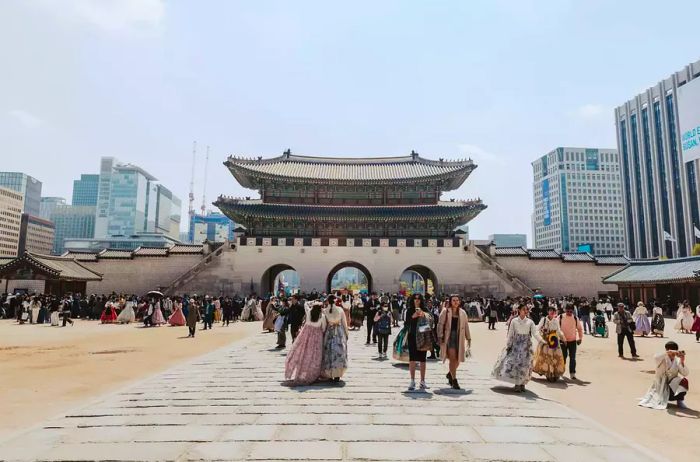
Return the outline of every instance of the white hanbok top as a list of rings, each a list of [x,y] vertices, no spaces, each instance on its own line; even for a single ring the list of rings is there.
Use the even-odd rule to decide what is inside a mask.
[[[635,320],[642,316],[647,316],[648,310],[647,312],[647,308],[643,305],[639,306],[637,306],[637,307],[633,313],[633,316]]]
[[[312,308],[311,304],[307,302],[305,306],[306,317],[305,324],[313,327],[320,327],[322,331],[325,331],[326,325],[327,324],[326,317],[322,309],[319,319],[315,322],[311,320],[311,316],[310,313]]]
[[[654,356],[654,362],[656,366],[655,377],[654,382],[644,397],[640,400],[639,405],[644,407],[661,410],[666,409],[671,391],[675,394],[688,390],[680,385],[682,377],[689,375],[689,370],[687,366],[681,365],[679,357],[677,357],[671,360],[666,353],[661,353]]]
[[[539,331],[542,332],[547,333],[555,330],[560,340],[564,340],[565,337],[561,329],[558,317],[551,319],[547,316],[540,320],[538,327]]]
[[[512,345],[516,335],[529,335],[537,341],[540,342],[544,342],[544,341],[533,321],[528,317],[521,319],[519,315],[512,319],[508,330],[507,345],[510,346]]]

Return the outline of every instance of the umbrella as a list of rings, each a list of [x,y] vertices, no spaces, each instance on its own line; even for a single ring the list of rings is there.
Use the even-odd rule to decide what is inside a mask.
[[[150,291],[146,294],[149,296],[163,297],[164,296],[162,292],[153,290],[154,291]]]

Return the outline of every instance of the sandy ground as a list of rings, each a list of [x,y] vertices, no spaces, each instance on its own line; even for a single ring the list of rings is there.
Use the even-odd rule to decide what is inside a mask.
[[[60,413],[81,405],[99,396],[165,369],[186,359],[195,357],[259,332],[262,323],[235,323],[225,328],[216,323],[212,331],[198,331],[195,339],[187,339],[187,327],[169,327],[143,328],[139,325],[102,325],[98,322],[75,320],[75,326],[62,328],[45,325],[18,325],[13,321],[3,319],[0,323],[0,412],[0,439],[14,432],[39,423]]]
[[[535,379],[528,384],[528,389],[542,398],[555,400],[597,421],[620,434],[674,461],[689,460],[697,451],[697,433],[700,426],[700,393],[697,388],[700,383],[700,343],[696,343],[694,335],[677,333],[668,327],[675,321],[666,319],[666,338],[634,337],[640,359],[632,362],[628,346],[625,341],[626,360],[618,358],[614,324],[608,324],[612,335],[608,338],[585,336],[577,354],[577,381],[570,380],[567,373],[564,379],[552,384],[543,379]],[[691,408],[683,412],[671,404],[666,411],[645,409],[636,405],[639,397],[643,396],[653,380],[653,355],[664,350],[664,343],[669,340],[675,340],[687,353],[687,364],[690,370],[690,391],[685,403]],[[470,323],[473,340],[472,352],[475,359],[489,365],[493,364],[505,343],[505,323],[499,323],[496,331],[488,331],[486,323]]]

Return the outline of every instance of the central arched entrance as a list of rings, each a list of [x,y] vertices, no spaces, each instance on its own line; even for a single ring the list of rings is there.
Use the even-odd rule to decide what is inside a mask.
[[[437,290],[437,279],[433,271],[422,265],[413,265],[413,266],[406,268],[402,273],[399,279],[399,293],[408,296],[417,293],[424,295],[430,294],[431,295],[435,294]]]
[[[264,295],[270,294],[288,296],[300,291],[300,278],[298,273],[292,266],[285,264],[278,264],[267,269],[262,275],[260,287],[264,291]]]
[[[339,264],[332,268],[327,277],[326,290],[329,294],[337,291],[353,293],[371,293],[372,289],[372,278],[371,274],[367,268],[359,263],[351,261],[346,261]]]

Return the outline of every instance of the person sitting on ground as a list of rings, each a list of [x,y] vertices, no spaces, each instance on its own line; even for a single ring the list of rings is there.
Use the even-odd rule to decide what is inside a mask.
[[[639,403],[639,406],[660,410],[666,409],[669,401],[676,401],[679,408],[683,409],[687,408],[684,401],[686,395],[689,388],[688,378],[689,370],[685,363],[686,357],[685,351],[680,351],[677,342],[670,341],[665,344],[665,352],[658,354],[654,356],[655,366],[655,379],[652,385],[646,394]]]

